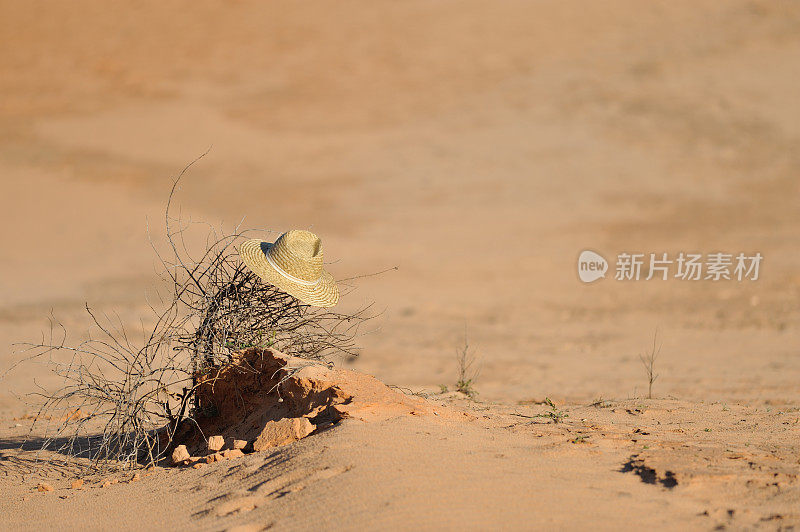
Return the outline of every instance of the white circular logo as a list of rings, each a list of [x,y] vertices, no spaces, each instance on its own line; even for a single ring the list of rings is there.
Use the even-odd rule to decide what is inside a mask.
[[[590,283],[604,277],[608,267],[608,263],[601,255],[589,250],[585,250],[580,253],[578,260],[578,275],[581,281],[585,283]]]

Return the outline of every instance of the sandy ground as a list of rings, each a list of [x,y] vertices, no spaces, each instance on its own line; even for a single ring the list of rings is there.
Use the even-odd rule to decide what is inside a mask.
[[[137,481],[69,491],[69,473],[46,470],[26,475],[9,460],[0,461],[1,528],[133,529],[332,528],[551,529],[555,528],[784,529],[800,526],[800,257],[799,253],[800,5],[762,1],[580,2],[241,2],[138,2],[112,8],[101,2],[1,2],[0,7],[0,179],[4,222],[0,226],[0,372],[22,356],[11,343],[38,339],[51,312],[73,331],[87,328],[84,301],[135,329],[157,278],[146,227],[158,236],[170,180],[188,162],[212,147],[186,178],[176,197],[186,218],[231,227],[241,221],[267,238],[287,228],[308,228],[323,237],[330,270],[341,279],[397,266],[399,270],[361,280],[341,305],[344,310],[372,300],[382,313],[376,331],[362,338],[363,355],[351,366],[473,416],[462,422],[402,417],[372,424],[350,422],[277,451],[195,470],[155,469]],[[577,255],[592,248],[612,261],[618,253],[759,252],[765,257],[758,281],[614,281],[612,276],[587,286],[576,278]],[[40,365],[27,365],[0,379],[0,453],[10,458],[26,430],[24,394],[57,383]],[[435,391],[456,381],[455,353],[466,328],[478,357],[477,402]],[[658,329],[663,346],[652,400],[639,358]],[[524,417],[544,413],[547,396],[570,416],[560,424]],[[34,492],[39,477],[48,478],[56,492]]]

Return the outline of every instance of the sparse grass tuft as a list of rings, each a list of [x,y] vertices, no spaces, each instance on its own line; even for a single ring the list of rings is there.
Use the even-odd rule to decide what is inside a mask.
[[[563,422],[565,418],[569,417],[569,414],[559,409],[549,397],[546,397],[543,404],[549,407],[549,410],[543,413],[533,415],[529,415],[517,413],[513,413],[512,415],[529,419],[546,418],[555,424]]]
[[[565,418],[569,417],[569,414],[561,410],[559,410],[552,400],[548,396],[545,400],[545,405],[548,406],[550,410],[542,414],[538,414],[534,417],[540,417],[549,419],[555,424],[562,422]]]
[[[657,340],[658,330],[655,331],[653,341],[653,345],[649,353],[642,353],[639,357],[645,369],[648,382],[648,399],[652,399],[652,392],[653,384],[659,376],[655,371],[655,363],[661,349],[661,344],[657,344]]]
[[[456,350],[456,357],[458,365],[458,379],[456,383],[456,391],[461,393],[473,400],[478,394],[474,387],[474,383],[480,371],[472,369],[476,359],[474,353],[471,353],[465,325],[464,346]]]
[[[608,408],[612,406],[613,406],[611,401],[607,400],[605,400],[601,397],[598,398],[589,405],[590,406],[598,408]]]

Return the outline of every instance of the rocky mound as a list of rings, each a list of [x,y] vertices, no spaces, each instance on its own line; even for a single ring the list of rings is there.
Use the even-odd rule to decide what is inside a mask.
[[[229,364],[198,377],[196,423],[184,424],[175,439],[176,447],[172,457],[174,463],[190,463],[204,456],[207,461],[238,456],[242,453],[262,451],[298,440],[316,431],[322,430],[348,417],[372,422],[400,415],[425,415],[433,412],[431,405],[419,398],[398,392],[371,376],[348,370],[337,369],[320,363],[286,355],[274,349],[250,348],[237,353]]]

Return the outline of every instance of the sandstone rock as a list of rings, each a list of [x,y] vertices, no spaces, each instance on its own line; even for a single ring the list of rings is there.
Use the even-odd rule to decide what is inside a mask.
[[[275,421],[268,421],[265,426],[257,438],[253,441],[253,448],[256,452],[265,450],[273,447],[287,444],[299,440],[311,433],[314,429],[314,426],[307,418],[286,418]]]
[[[408,395],[387,386],[373,377],[350,370],[338,369],[281,353],[273,349],[263,349],[253,347],[234,353],[229,363],[197,376],[196,400],[198,404],[212,406],[215,415],[197,418],[197,427],[186,426],[175,438],[175,442],[186,444],[189,449],[205,450],[208,444],[212,450],[216,444],[207,441],[203,435],[226,435],[226,441],[220,449],[250,449],[249,444],[256,442],[257,451],[295,441],[307,435],[314,427],[307,419],[315,419],[316,428],[330,426],[345,418],[357,419],[368,422],[385,420],[402,415],[444,415],[448,417],[455,415],[445,408],[437,407],[438,412],[434,412],[431,404],[421,398]]]
[[[226,459],[230,459],[239,458],[245,455],[244,454],[240,449],[230,449],[228,450],[222,451],[222,456]]]
[[[40,492],[48,492],[53,491],[54,488],[49,484],[47,483],[42,482],[37,485],[37,490]]]
[[[219,451],[223,448],[224,444],[224,439],[221,435],[217,435],[209,437],[208,442],[208,451],[213,452]]]
[[[174,450],[172,454],[172,463],[175,465],[179,464],[189,459],[190,459],[190,455],[185,445],[178,445]]]
[[[221,453],[217,452],[212,454],[205,457],[206,463],[212,463],[218,461],[220,461],[224,459]]]
[[[82,489],[84,483],[84,479],[76,479],[72,481],[71,485],[71,489]]]

